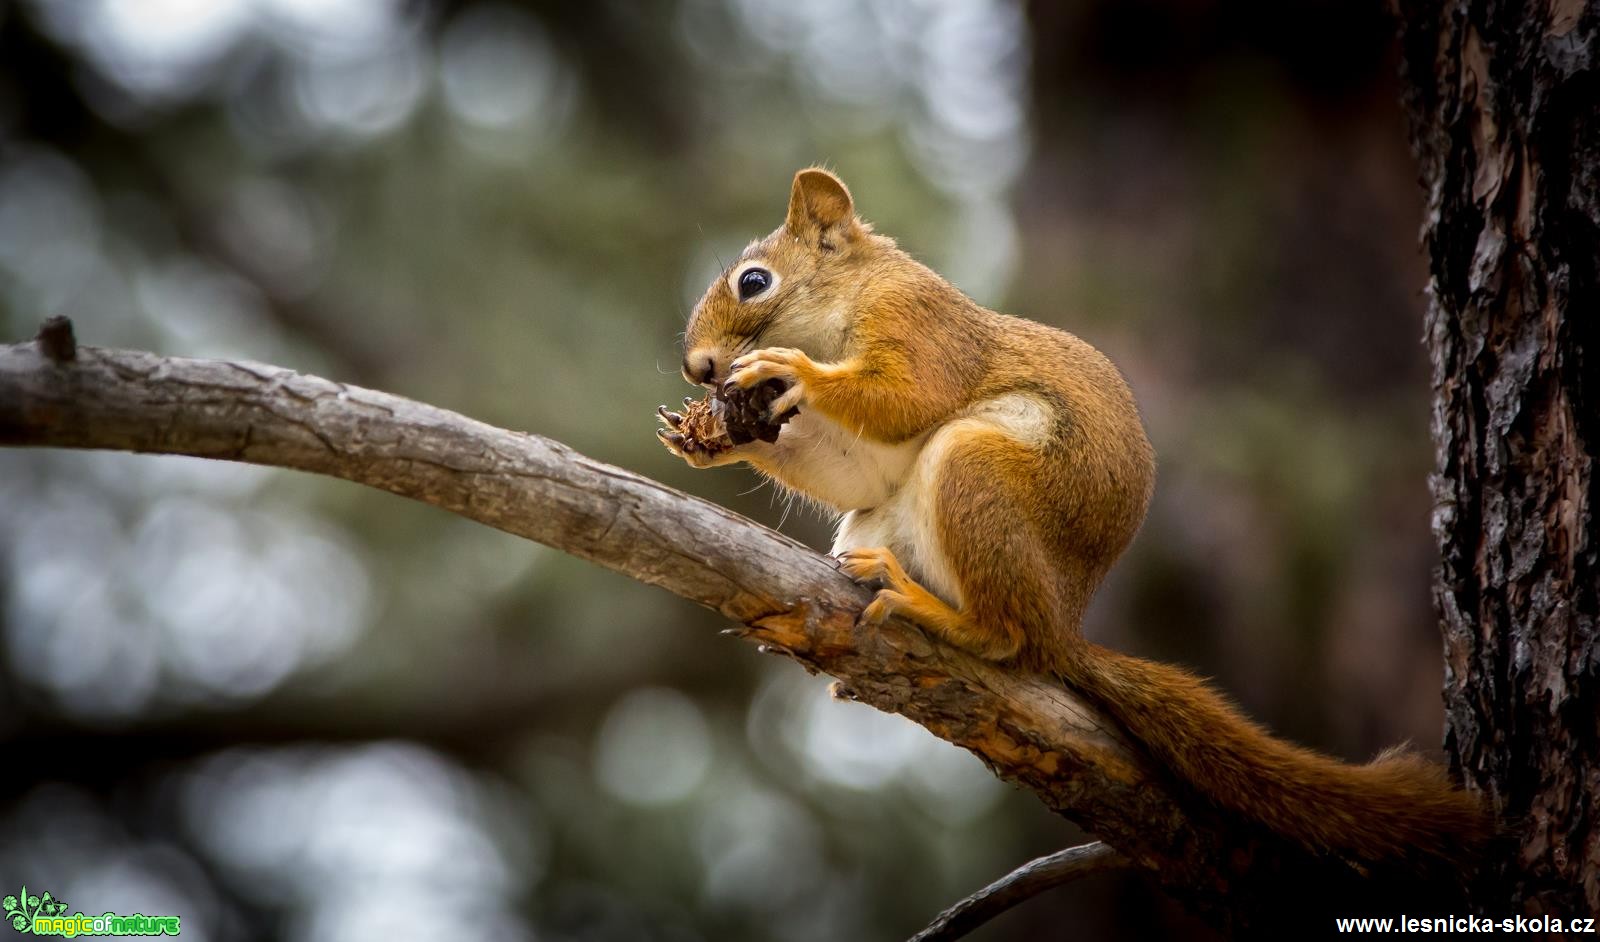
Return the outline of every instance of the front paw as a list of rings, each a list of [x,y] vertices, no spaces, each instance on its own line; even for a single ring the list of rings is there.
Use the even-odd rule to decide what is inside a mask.
[[[703,469],[734,463],[741,460],[736,448],[718,426],[708,403],[685,398],[686,413],[673,412],[663,405],[658,408],[657,414],[662,426],[656,430],[656,436],[667,449],[692,467]]]
[[[778,380],[787,385],[787,390],[770,404],[765,416],[768,421],[774,421],[807,401],[807,383],[819,373],[819,366],[804,352],[793,348],[763,348],[737,358],[730,364],[730,375],[723,385],[723,390],[750,389],[769,380]]]
[[[738,457],[728,452],[713,453],[696,447],[693,443],[686,440],[682,434],[666,428],[658,428],[656,432],[657,437],[669,451],[696,469],[704,469],[737,462]]]

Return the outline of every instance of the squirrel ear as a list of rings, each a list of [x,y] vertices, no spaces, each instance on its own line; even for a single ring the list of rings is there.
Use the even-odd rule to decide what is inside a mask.
[[[809,168],[800,171],[795,175],[785,227],[798,236],[821,233],[854,222],[853,201],[844,183],[830,172],[819,168]]]

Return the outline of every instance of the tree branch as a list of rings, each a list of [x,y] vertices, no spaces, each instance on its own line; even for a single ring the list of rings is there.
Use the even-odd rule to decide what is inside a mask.
[[[1131,864],[1115,850],[1101,841],[1072,847],[1035,859],[946,909],[927,927],[911,938],[908,942],[951,942],[962,937],[1004,912],[1045,891],[1095,873],[1126,868]]]
[[[290,468],[339,477],[424,502],[578,556],[707,606],[741,624],[733,633],[840,680],[840,694],[906,717],[977,755],[1000,777],[1030,790],[1055,811],[1092,831],[1198,911],[1225,925],[1245,925],[1253,914],[1306,905],[1307,893],[1348,901],[1361,891],[1355,872],[1339,861],[1314,856],[1204,802],[1155,767],[1112,721],[1052,679],[1014,673],[937,643],[901,620],[862,630],[855,621],[869,594],[804,545],[712,504],[630,472],[598,462],[536,435],[503,430],[424,403],[257,363],[176,358],[66,343],[58,323],[36,342],[0,346],[0,445],[87,448],[187,455]]]

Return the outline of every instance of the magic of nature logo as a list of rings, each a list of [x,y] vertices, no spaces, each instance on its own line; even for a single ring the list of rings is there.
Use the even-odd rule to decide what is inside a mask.
[[[148,916],[137,913],[125,916],[110,912],[99,915],[67,914],[67,904],[47,891],[36,895],[31,894],[24,885],[19,895],[5,895],[3,901],[4,917],[16,931],[25,934],[68,937],[87,936],[178,936],[181,931],[180,917],[175,916]]]

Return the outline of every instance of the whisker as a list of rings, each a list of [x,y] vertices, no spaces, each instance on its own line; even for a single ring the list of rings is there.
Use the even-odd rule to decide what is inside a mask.
[[[864,433],[864,427],[858,429],[857,435],[850,446],[845,450],[845,454],[848,456],[859,443]]]
[[[708,245],[708,249],[717,263],[720,272],[726,272],[727,267],[722,261],[718,252],[712,247]],[[705,231],[702,224],[697,222],[696,227],[702,238],[705,239]]]

